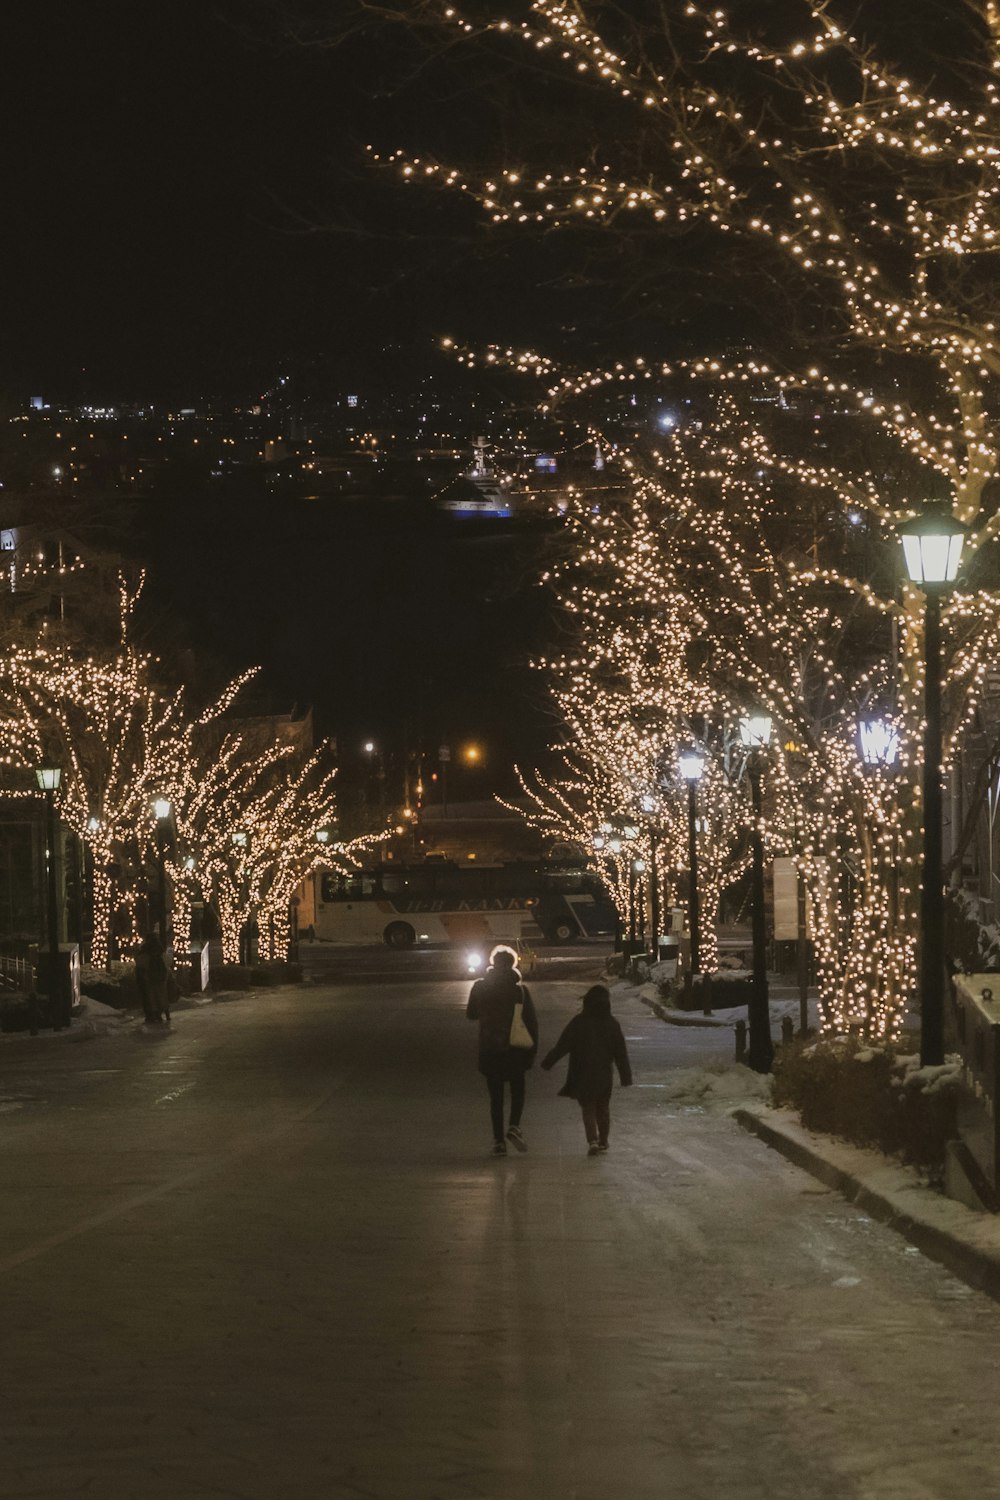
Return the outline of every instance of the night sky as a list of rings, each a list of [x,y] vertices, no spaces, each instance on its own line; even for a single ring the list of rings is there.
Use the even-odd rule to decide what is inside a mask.
[[[403,192],[397,181],[372,173],[363,153],[367,139],[417,144],[467,130],[471,98],[392,88],[373,41],[334,53],[292,46],[261,19],[268,8],[244,3],[219,7],[196,0],[54,2],[14,8],[6,19],[3,55],[5,226],[2,247],[5,298],[0,390],[18,400],[27,388],[57,397],[192,397],[250,391],[295,356],[345,354],[387,338],[424,348],[444,331],[494,336],[498,327],[528,333],[545,298],[530,298],[521,263],[481,265],[484,247],[474,218],[442,200]]]
[[[58,0],[53,5],[17,7],[7,19],[3,64],[6,230],[3,241],[6,299],[1,380],[8,391],[43,388],[61,396],[190,394],[255,383],[292,347],[336,338],[346,327],[342,306],[354,303],[358,287],[349,285],[352,258],[326,239],[292,232],[292,211],[306,215],[340,195],[336,112],[327,102],[331,91],[306,58],[286,56],[240,34],[213,6],[180,0],[140,5],[114,0],[88,5]]]
[[[463,99],[428,92],[425,111],[414,116],[413,96],[386,96],[380,61],[363,47],[338,56],[283,45],[254,5],[57,0],[7,15],[3,59],[5,213],[0,409],[16,412],[35,393],[54,401],[248,399],[284,370],[319,358],[348,373],[388,342],[419,372],[442,331],[477,337],[533,337],[548,296],[524,276],[523,261],[483,258],[475,218],[463,208],[411,194],[371,171],[362,151],[366,138],[416,140],[463,124]],[[527,535],[486,538],[428,522],[423,513],[368,516],[273,501],[211,507],[194,495],[149,526],[152,618],[175,625],[223,671],[262,661],[273,707],[313,704],[321,731],[340,734],[346,749],[372,732],[397,745],[474,735],[490,739],[496,784],[509,786],[509,763],[537,759],[552,730],[524,662],[550,628],[546,607],[531,584],[539,538]]]

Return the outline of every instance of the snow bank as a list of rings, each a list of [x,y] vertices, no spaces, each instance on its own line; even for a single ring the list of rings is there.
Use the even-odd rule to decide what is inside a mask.
[[[771,1096],[771,1079],[742,1065],[733,1063],[699,1068],[669,1069],[664,1076],[667,1087],[667,1098],[671,1103],[721,1112],[725,1112],[748,1103],[769,1103]]]

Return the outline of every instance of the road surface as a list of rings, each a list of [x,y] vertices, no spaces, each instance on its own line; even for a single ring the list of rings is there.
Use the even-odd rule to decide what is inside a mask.
[[[476,1073],[463,983],[399,981],[281,991],[181,1012],[173,1034],[152,1037],[133,1026],[93,1040],[11,1037],[0,1042],[0,1279],[3,1295],[0,1497],[300,1500],[648,1500],[960,1500],[1000,1495],[1000,1310],[748,1136],[702,1097],[706,1061],[724,1067],[732,1034],[665,1027],[633,1000],[621,1010],[638,1086],[614,1096],[612,1152],[588,1159],[575,1105],[557,1097],[558,1075],[530,1075],[526,1156],[491,1159],[486,1091]],[[574,1009],[579,984],[535,985],[546,1046]]]

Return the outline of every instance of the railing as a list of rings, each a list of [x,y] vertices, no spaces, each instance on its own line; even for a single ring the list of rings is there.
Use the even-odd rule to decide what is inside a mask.
[[[35,987],[35,971],[32,962],[28,959],[0,955],[0,991],[13,991],[28,993]]]

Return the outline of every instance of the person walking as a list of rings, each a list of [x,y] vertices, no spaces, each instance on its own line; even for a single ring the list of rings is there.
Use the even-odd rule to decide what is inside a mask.
[[[467,1005],[467,1018],[479,1023],[478,1069],[487,1082],[494,1141],[492,1155],[507,1155],[507,1140],[520,1152],[528,1150],[520,1128],[525,1099],[525,1073],[533,1065],[538,1045],[538,1024],[533,1002],[516,966],[516,952],[502,945],[494,948],[486,974],[472,985]],[[505,1086],[510,1089],[510,1115],[505,1139],[504,1124]]]
[[[136,982],[144,1012],[146,1024],[170,1024],[170,995],[169,990],[170,974],[165,960],[163,947],[156,933],[149,933],[144,939],[136,956],[135,965]]]
[[[604,985],[594,985],[583,995],[581,1011],[567,1024],[557,1042],[542,1061],[541,1067],[548,1072],[563,1056],[570,1056],[565,1084],[559,1091],[560,1095],[576,1099],[580,1106],[588,1145],[588,1155],[595,1156],[608,1150],[610,1126],[610,1102],[613,1085],[613,1067],[617,1067],[621,1085],[626,1088],[632,1084],[632,1072],[625,1041],[620,1025],[611,1013],[609,990]]]

